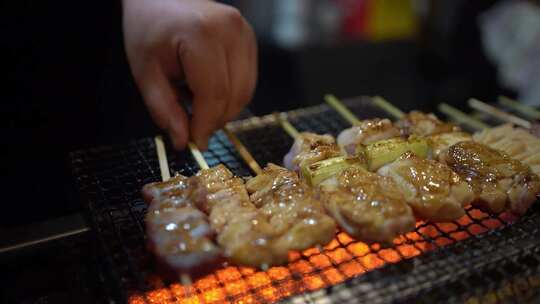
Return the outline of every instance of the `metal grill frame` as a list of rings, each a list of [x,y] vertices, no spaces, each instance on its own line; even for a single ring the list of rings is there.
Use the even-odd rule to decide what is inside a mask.
[[[492,294],[499,300],[537,297],[540,289],[540,209],[537,203],[526,215],[518,219],[503,215],[486,214],[483,219],[474,219],[469,213],[479,211],[473,208],[466,209],[471,221],[466,227],[456,223],[459,231],[443,231],[437,224],[421,223],[415,231],[434,249],[412,258],[401,256],[400,262],[384,261],[384,266],[335,285],[324,273],[335,268],[339,273],[341,264],[355,260],[361,265],[361,257],[349,252],[353,259],[336,262],[331,253],[342,248],[346,251],[351,242],[338,236],[338,243],[321,253],[299,253],[291,263],[310,263],[311,254],[325,256],[331,263],[326,269],[311,265],[311,272],[292,273],[287,279],[298,285],[297,294],[280,294],[285,303],[343,303],[364,301],[372,303],[382,303],[414,300],[459,302]],[[124,302],[135,292],[144,292],[162,287],[163,283],[154,273],[153,257],[145,248],[144,217],[146,206],[139,193],[141,186],[160,179],[159,167],[152,139],[142,139],[125,145],[104,147],[78,151],[71,154],[73,172],[82,197],[88,210],[87,214],[100,241],[113,277]],[[260,164],[271,162],[279,163],[293,142],[269,115],[230,123],[230,127],[251,151]],[[325,105],[288,112],[289,119],[299,130],[335,134],[349,125],[339,115]],[[218,133],[211,139],[209,152],[203,154],[211,167],[224,162],[236,175],[247,176],[250,172],[224,134]],[[170,169],[190,177],[199,168],[188,152],[174,153],[168,148],[168,158]],[[371,106],[365,97],[344,101],[361,118],[386,117],[385,113]],[[320,277],[327,288],[314,291],[302,281],[307,275]],[[258,302],[267,302],[266,298],[258,292],[266,286],[259,286],[246,291]],[[256,273],[249,269],[239,268],[240,280],[247,280]],[[367,254],[381,259],[379,252],[386,250],[373,244]],[[486,233],[472,234],[468,229],[474,225],[485,228]],[[515,281],[522,288],[509,293],[507,285]],[[485,225],[486,221],[500,221],[500,227],[493,229]],[[437,231],[438,235],[434,238],[421,230],[428,227]],[[282,281],[271,279],[268,285],[278,289]],[[456,238],[453,232],[464,232],[469,234],[466,239]],[[228,296],[225,300],[238,300],[242,295]],[[525,289],[534,291],[526,294],[518,291]],[[415,243],[404,236],[404,242]],[[203,291],[194,289],[195,294]]]

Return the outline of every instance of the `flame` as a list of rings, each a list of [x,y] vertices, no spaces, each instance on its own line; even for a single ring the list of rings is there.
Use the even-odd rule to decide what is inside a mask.
[[[148,278],[153,290],[145,292],[133,291],[128,300],[129,304],[158,303],[180,303],[184,304],[207,303],[272,303],[289,296],[338,284],[346,280],[390,263],[397,263],[405,259],[411,259],[427,251],[478,235],[515,221],[517,217],[509,213],[504,213],[494,217],[478,209],[468,208],[465,216],[454,222],[444,223],[417,222],[416,230],[396,238],[392,247],[384,248],[377,244],[370,245],[360,242],[343,232],[339,232],[334,239],[320,250],[313,248],[299,252],[290,252],[288,265],[281,267],[273,267],[264,272],[245,267],[225,267],[218,269],[213,273],[197,280],[190,286],[174,283],[167,286],[157,275]]]

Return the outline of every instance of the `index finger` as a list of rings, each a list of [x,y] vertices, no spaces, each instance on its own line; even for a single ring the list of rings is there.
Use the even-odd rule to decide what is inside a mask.
[[[229,77],[225,52],[223,47],[216,41],[209,39],[200,39],[196,41],[180,45],[178,53],[186,76],[187,83],[193,94],[193,116],[190,125],[190,131],[193,139],[200,149],[207,149],[208,140],[215,129],[221,127],[221,123],[227,107],[230,97]]]

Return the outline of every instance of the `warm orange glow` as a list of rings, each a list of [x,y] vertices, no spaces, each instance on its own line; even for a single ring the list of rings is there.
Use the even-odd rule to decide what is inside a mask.
[[[290,252],[288,265],[280,267],[273,267],[264,272],[245,267],[225,267],[217,269],[214,273],[198,279],[190,286],[174,283],[167,286],[159,276],[153,275],[147,278],[148,283],[155,289],[147,292],[133,292],[128,300],[130,304],[171,303],[193,304],[198,303],[245,303],[276,302],[288,296],[337,284],[366,272],[383,266],[388,263],[395,263],[418,256],[424,252],[459,241],[515,221],[517,217],[509,213],[504,213],[495,218],[477,209],[470,209],[468,214],[455,222],[441,223],[418,222],[416,231],[405,234],[395,239],[392,247],[383,247],[378,244],[370,245],[357,241],[346,233],[339,232],[334,240],[324,247],[322,252],[317,247],[300,252]]]

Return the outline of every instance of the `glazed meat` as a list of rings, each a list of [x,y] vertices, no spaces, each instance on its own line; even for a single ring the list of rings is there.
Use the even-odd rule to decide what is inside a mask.
[[[195,176],[188,178],[179,175],[166,182],[149,184],[143,188],[143,195],[150,203],[149,211],[146,217],[147,231],[153,250],[157,257],[179,273],[190,273],[190,269],[206,266],[225,257],[235,264],[262,268],[287,263],[289,250],[303,250],[316,245],[324,245],[334,237],[336,225],[332,218],[325,214],[322,204],[315,197],[313,191],[300,180],[297,174],[280,167],[270,164],[263,173],[247,182],[252,197],[250,198],[242,178],[236,177],[223,165],[201,171]]]
[[[326,245],[335,235],[336,225],[333,219],[326,214],[321,202],[317,199],[313,189],[309,187],[300,179],[296,173],[270,163],[262,173],[248,181],[246,185],[252,202],[268,219],[270,225],[278,237],[273,241],[273,250],[285,257],[289,250],[303,250],[318,245]]]
[[[457,132],[442,133],[426,137],[431,148],[431,159],[439,160],[441,156],[447,151],[449,147],[453,146],[453,145],[463,141],[470,141],[473,139],[471,135],[467,133],[463,132],[455,131]]]
[[[237,264],[264,268],[268,266],[285,264],[288,260],[288,251],[293,250],[304,250],[316,245],[325,245],[334,237],[336,226],[334,221],[325,214],[320,202],[315,199],[311,190],[300,181],[297,174],[275,165],[271,164],[264,169],[263,173],[249,180],[246,185],[251,195],[251,199],[240,179],[233,184],[229,182],[229,187],[219,191],[209,197],[210,221],[217,234],[217,242],[224,248],[225,254],[231,261]],[[201,174],[208,188],[219,188],[223,182],[220,178],[226,174],[218,172],[214,169],[210,169]],[[220,171],[227,170],[221,166]],[[233,175],[228,170],[227,175]]]
[[[400,136],[400,130],[396,127],[393,124],[389,119],[382,119],[374,118],[376,119],[365,120],[354,126],[341,132],[337,139],[339,146],[343,147],[348,155],[354,155],[356,146],[360,144],[366,145],[378,141]]]
[[[418,136],[426,136],[457,131],[461,130],[456,125],[449,123],[444,122],[438,119],[435,115],[431,113],[427,114],[422,112],[416,111],[412,111],[395,123],[395,126],[399,128],[403,136],[417,135]]]
[[[209,266],[219,261],[221,257],[221,250],[213,241],[213,232],[208,221],[208,217],[196,207],[197,201],[201,200],[204,195],[192,179],[179,175],[166,182],[148,184],[143,189],[143,196],[150,205],[145,219],[150,248],[161,262],[169,269],[179,273],[191,274],[194,270],[201,273],[201,269],[194,269],[202,265]]]
[[[484,130],[474,134],[474,140],[506,153],[511,157],[518,160],[531,167],[531,170],[536,174],[540,174],[540,139],[527,130],[520,128],[516,128],[510,124],[505,124],[497,127]]]
[[[286,168],[293,171],[297,171],[301,166],[313,164],[318,161],[333,157],[340,156],[342,153],[334,138],[330,135],[320,135],[307,132],[303,132],[296,138],[292,147],[288,154],[285,155],[283,163]]]
[[[398,235],[412,230],[415,226],[415,219],[411,209],[405,202],[404,197],[399,188],[392,179],[375,174],[358,167],[351,167],[346,169],[337,176],[323,182],[320,187],[321,196],[326,209],[334,218],[344,231],[363,241],[389,243]]]
[[[464,215],[464,206],[470,204],[474,198],[472,188],[447,166],[433,160],[429,160],[418,157],[411,153],[406,153],[397,160],[389,164],[382,167],[377,171],[380,175],[392,178],[398,186],[405,197],[406,202],[411,206],[416,217],[426,220],[437,221],[450,221],[455,220]]]
[[[482,206],[493,212],[501,212],[507,209],[519,214],[525,213],[532,203],[536,200],[536,196],[540,191],[540,178],[531,171],[529,167],[503,153],[477,142],[465,141],[451,146],[441,159],[455,172],[472,186],[475,196],[475,204]]]

